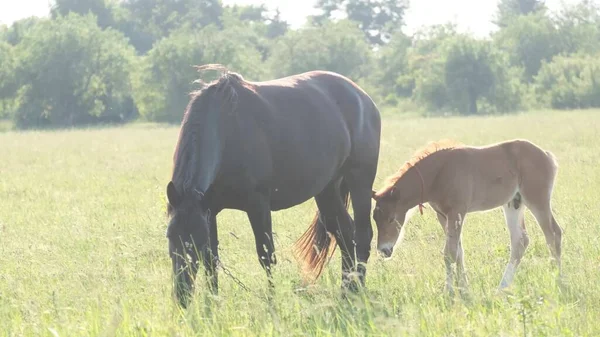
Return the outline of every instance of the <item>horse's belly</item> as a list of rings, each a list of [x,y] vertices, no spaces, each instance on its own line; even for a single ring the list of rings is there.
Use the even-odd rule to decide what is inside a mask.
[[[308,194],[303,194],[303,195],[295,193],[291,194],[283,191],[277,191],[273,190],[271,197],[271,211],[277,211],[287,209],[298,205],[309,200],[312,196]]]
[[[275,179],[272,184],[271,193],[271,210],[279,210],[289,208],[300,204],[318,195],[339,173],[340,166],[344,163],[340,162],[328,167],[324,167],[320,170],[297,171],[289,174],[286,179]]]
[[[337,130],[333,127],[328,136],[319,135],[318,139],[305,138],[293,144],[282,142],[272,158],[273,168],[271,183],[271,191],[272,209],[285,209],[302,203],[318,194],[333,180],[342,175],[341,171],[350,154],[351,144],[349,136],[345,130]]]

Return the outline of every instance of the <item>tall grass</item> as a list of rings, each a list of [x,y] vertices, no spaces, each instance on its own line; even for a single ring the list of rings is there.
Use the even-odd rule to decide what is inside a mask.
[[[165,190],[178,128],[153,126],[46,132],[0,133],[0,336],[12,336],[361,336],[374,335],[407,336],[590,336],[600,335],[600,193],[600,125],[597,111],[574,112],[551,112],[494,117],[412,119],[385,115],[380,166],[375,188],[379,188],[387,175],[394,173],[415,150],[431,140],[450,137],[475,146],[517,137],[526,138],[555,153],[560,166],[552,206],[564,231],[563,262],[565,285],[557,284],[542,233],[529,212],[525,216],[531,240],[512,287],[503,293],[496,290],[509,256],[509,238],[501,210],[467,216],[463,241],[471,295],[468,300],[444,297],[443,233],[431,209],[413,217],[407,226],[405,239],[392,260],[383,262],[373,251],[368,267],[367,290],[356,298],[340,296],[339,250],[316,285],[305,287],[291,252],[292,243],[304,232],[316,209],[313,201],[273,214],[276,247],[279,262],[274,271],[276,290],[272,303],[265,302],[266,279],[255,254],[254,239],[245,214],[228,210],[218,215],[221,255],[224,265],[252,291],[248,292],[221,271],[219,297],[207,296],[202,282],[191,309],[179,311],[171,297],[171,269],[165,236]]]

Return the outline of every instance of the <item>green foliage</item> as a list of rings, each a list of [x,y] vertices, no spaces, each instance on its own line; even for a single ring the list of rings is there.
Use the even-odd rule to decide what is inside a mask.
[[[535,103],[531,101],[530,89],[525,80],[524,68],[520,67],[511,66],[508,54],[492,49],[490,57],[491,57],[490,67],[494,78],[492,85],[484,96],[483,101],[488,105],[482,113],[501,113],[512,112],[526,109],[530,107],[534,107]]]
[[[19,84],[19,88],[16,98],[15,125],[20,128],[69,126],[108,121],[121,121],[131,118],[134,113],[131,97],[130,74],[133,70],[133,51],[121,34],[110,29],[102,31],[97,25],[95,17],[91,15],[82,16],[70,14],[65,17],[40,22],[33,27],[15,49],[17,59],[16,78]]]
[[[73,13],[84,15],[91,13],[96,16],[98,25],[102,28],[104,28],[114,25],[113,16],[111,9],[105,0],[53,0],[54,2],[51,11],[52,17],[64,16]]]
[[[372,96],[379,106],[400,107],[421,112],[475,114],[500,113],[533,108],[591,105],[584,99],[551,98],[540,93],[540,80],[549,92],[568,90],[546,84],[558,85],[560,72],[546,70],[542,77],[536,78],[542,64],[551,64],[556,56],[597,55],[600,51],[600,8],[591,0],[581,0],[562,7],[557,13],[550,13],[542,0],[499,0],[496,21],[500,29],[488,39],[459,33],[453,24],[430,26],[408,37],[401,30],[409,1],[375,0],[319,0],[315,6],[322,14],[308,18],[310,23],[299,29],[291,29],[277,11],[264,5],[226,6],[219,0],[54,0],[50,19],[28,18],[0,28],[0,40],[9,45],[0,45],[0,57],[7,59],[1,67],[0,92],[0,116],[15,116],[16,126],[72,125],[111,120],[120,121],[131,118],[140,110],[144,120],[178,122],[189,100],[188,93],[195,89],[192,83],[198,76],[192,66],[210,62],[226,64],[249,79],[264,80],[317,69],[337,72],[352,78]],[[66,18],[90,13],[97,23]],[[130,77],[136,89],[130,89]],[[137,53],[131,55],[131,45]]]
[[[123,8],[127,10],[127,20],[133,22],[136,30],[141,34],[149,34],[156,41],[168,36],[174,31],[184,28],[192,30],[201,28],[212,24],[221,26],[220,18],[223,12],[223,8],[219,0],[125,0]]]
[[[467,114],[478,114],[477,103],[478,99],[488,92],[494,83],[495,78],[491,68],[491,52],[489,43],[483,41],[479,41],[460,35],[451,40],[447,41],[446,59],[444,67],[445,79],[445,84],[454,109],[458,111],[466,111]]]
[[[589,54],[593,54],[600,51],[600,10],[599,6],[589,0],[584,0],[564,7],[555,20],[559,33],[561,42],[562,52],[568,54],[581,52]]]
[[[542,61],[549,61],[561,51],[562,46],[560,34],[553,22],[550,18],[540,13],[520,16],[511,21],[511,25],[498,32],[496,37],[496,41],[500,49],[509,54],[513,65],[523,67],[528,81],[531,81],[538,71],[541,65]]]
[[[479,40],[464,34],[457,34],[452,26],[439,26],[422,32],[414,43],[408,54],[408,71],[415,79],[414,83],[413,98],[426,106],[428,111],[435,112],[449,112],[463,114],[483,114],[516,111],[524,106],[526,87],[523,81],[522,69],[509,65],[508,55],[494,48],[492,42]]]
[[[323,22],[332,19],[336,12],[341,12],[345,13],[348,19],[358,23],[360,28],[371,43],[375,45],[382,45],[389,41],[390,37],[399,31],[403,24],[404,14],[408,7],[408,0],[318,0],[316,7],[322,11],[322,14],[314,18],[316,22]]]
[[[411,73],[415,78],[415,87],[413,93],[413,98],[420,103],[426,105],[426,110],[433,111],[439,111],[446,107],[450,98],[447,91],[444,80],[444,59],[442,53],[420,54],[416,52],[410,55],[410,63]]]
[[[236,19],[239,25],[254,27],[255,30],[257,26],[261,27],[261,34],[268,39],[273,39],[283,35],[289,30],[289,24],[281,19],[281,14],[279,10],[277,10],[273,13],[268,10],[263,3],[263,5],[257,6],[252,5],[244,6],[235,5],[224,9],[224,14]]]
[[[188,94],[195,89],[193,82],[199,77],[192,66],[210,63],[221,63],[238,72],[250,80],[262,77],[264,69],[255,66],[261,63],[261,55],[254,47],[241,29],[232,29],[220,30],[213,25],[200,30],[189,31],[185,29],[172,33],[169,37],[159,41],[143,60],[143,67],[136,82],[135,101],[142,117],[146,120],[157,121],[180,122],[189,99]]]
[[[499,0],[496,16],[494,23],[502,28],[508,27],[511,23],[511,21],[520,16],[525,16],[530,14],[539,13],[544,14],[547,9],[543,0]]]
[[[15,76],[15,66],[14,47],[7,43],[0,40],[0,120],[10,115],[16,89]]]
[[[535,79],[535,89],[538,97],[551,107],[558,109],[568,109],[600,107],[600,62],[599,55],[576,55],[572,56],[558,56],[553,59],[552,62],[544,63]]]
[[[14,46],[20,43],[24,36],[28,34],[29,30],[37,24],[43,20],[36,17],[30,17],[15,21],[11,26],[3,31],[1,35],[1,40],[3,40]]]
[[[327,70],[337,72],[354,79],[365,76],[370,66],[371,54],[368,44],[362,32],[350,21],[343,20],[338,22],[326,22],[322,26],[310,27],[297,31],[290,32],[275,42],[268,63],[272,76],[279,77],[312,70]]]
[[[410,72],[408,58],[412,40],[402,33],[396,33],[389,43],[382,47],[379,51],[375,53],[375,63],[371,74],[367,77],[371,83],[377,83],[372,93],[385,97],[385,102],[388,103],[396,102],[398,97],[410,97],[414,88],[414,78]]]

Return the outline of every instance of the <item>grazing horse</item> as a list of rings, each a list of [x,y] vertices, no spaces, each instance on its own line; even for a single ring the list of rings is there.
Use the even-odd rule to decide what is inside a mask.
[[[200,261],[204,264],[210,289],[217,294],[218,284],[216,269],[218,262],[217,214],[225,208],[246,211],[253,231],[259,262],[265,270],[271,286],[271,266],[276,264],[271,212],[292,207],[314,197],[318,208],[317,216],[296,246],[296,255],[304,264],[305,272],[318,277],[338,243],[341,251],[343,287],[357,288],[360,282],[363,286],[373,233],[371,223],[371,192],[378,165],[381,124],[378,109],[367,93],[346,77],[332,72],[314,71],[264,82],[251,82],[219,65],[205,65],[200,70],[222,70],[220,78],[193,93],[184,115],[175,151],[172,177],[166,188],[169,220],[167,234],[175,281],[175,293],[182,307],[187,306]],[[347,211],[349,194],[353,205],[354,222]],[[359,280],[349,278],[355,271]]]
[[[511,241],[510,258],[499,286],[503,289],[512,283],[516,270],[529,243],[524,221],[525,205],[532,212],[543,232],[548,246],[560,272],[561,240],[562,232],[551,211],[551,197],[558,166],[553,154],[526,140],[513,140],[481,147],[466,146],[452,141],[433,142],[419,151],[394,175],[389,178],[385,188],[372,194],[377,203],[372,214],[378,229],[378,250],[384,257],[390,257],[408,219],[407,212],[418,206],[422,214],[423,203],[428,202],[437,213],[437,217],[446,235],[445,251],[446,283],[447,290],[452,294],[452,264],[457,263],[459,288],[463,290],[467,287],[461,236],[461,231],[467,213],[490,210],[502,206]]]

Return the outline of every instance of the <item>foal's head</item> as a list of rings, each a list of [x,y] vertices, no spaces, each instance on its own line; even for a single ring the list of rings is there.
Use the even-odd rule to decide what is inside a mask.
[[[386,258],[391,257],[395,246],[401,241],[403,234],[403,226],[411,215],[409,211],[414,207],[407,198],[403,198],[401,193],[396,187],[392,187],[382,193],[373,192],[373,199],[377,201],[373,214],[373,218],[376,223],[378,232],[377,249],[382,256]]]
[[[391,256],[394,248],[401,239],[404,225],[413,213],[415,206],[421,207],[425,201],[425,180],[417,164],[422,165],[426,168],[431,167],[431,159],[433,154],[438,154],[444,151],[464,146],[460,143],[452,140],[442,140],[436,142],[432,142],[416,152],[400,169],[397,173],[390,177],[386,187],[378,192],[373,191],[373,198],[376,202],[376,206],[372,214],[378,229],[378,240],[377,249],[386,258]]]

